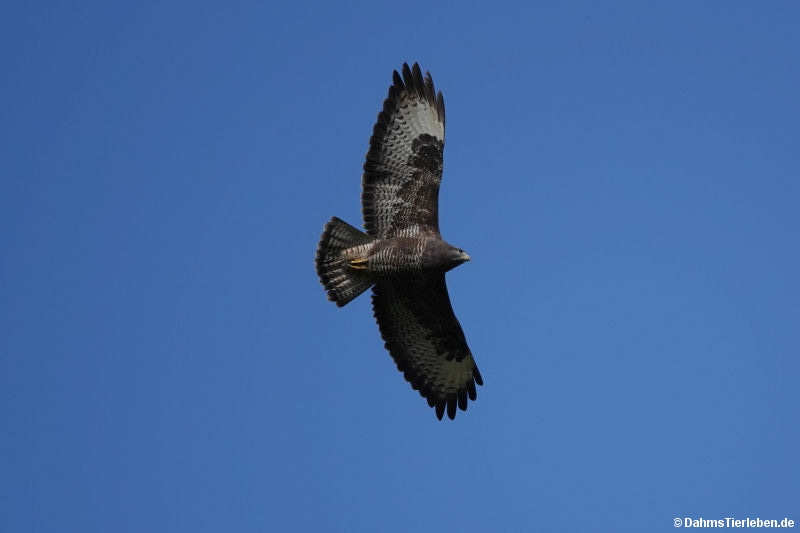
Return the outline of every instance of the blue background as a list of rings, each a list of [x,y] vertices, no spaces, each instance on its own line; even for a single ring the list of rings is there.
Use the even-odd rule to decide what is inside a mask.
[[[494,4],[428,2],[301,3],[56,2],[8,6],[2,22],[0,245],[0,416],[0,530],[9,532],[242,531],[668,531],[675,516],[800,519],[800,398],[799,105],[800,7],[793,2]],[[312,261],[322,225],[333,214],[360,226],[360,173],[371,129],[396,67],[419,60],[445,94],[449,119],[440,215],[443,235],[474,258],[447,276],[453,303],[486,382],[468,411],[442,423],[403,380],[382,345],[365,295],[342,310],[326,301]]]

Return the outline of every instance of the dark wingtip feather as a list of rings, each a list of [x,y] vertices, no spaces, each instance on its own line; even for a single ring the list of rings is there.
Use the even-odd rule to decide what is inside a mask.
[[[413,79],[411,71],[408,64],[404,62],[402,69],[402,76],[406,87],[411,87],[413,84]]]
[[[421,99],[425,99],[425,88],[424,81],[422,75],[421,70],[418,63],[414,63],[412,70],[412,74],[414,79],[414,88]]]
[[[423,77],[421,68],[416,61],[410,69],[406,63],[404,63],[403,75],[405,80],[406,90],[415,92],[420,98],[425,100],[436,109],[439,120],[444,124],[445,122],[445,110],[444,99],[441,91],[436,91],[432,76],[429,71],[425,71],[425,76]]]
[[[447,402],[447,415],[452,421],[455,417],[457,405],[456,393],[452,393],[448,395]]]
[[[397,70],[393,71],[393,85],[390,87],[389,98],[394,99],[403,91],[414,94],[419,98],[426,101],[436,110],[439,120],[443,123],[445,122],[444,101],[441,91],[437,92],[430,72],[426,71],[423,78],[421,66],[416,62],[411,66],[404,62],[400,74]]]
[[[440,420],[442,420],[445,408],[445,404],[444,401],[438,401],[440,402],[436,403],[435,410],[436,417]]]
[[[458,395],[458,406],[462,411],[466,411],[467,407],[467,390],[463,388],[459,390]]]
[[[436,92],[430,72],[426,71],[425,80],[424,79],[425,87],[425,97],[427,101],[431,103],[437,111],[437,115],[441,121],[441,115],[439,109]]]
[[[476,365],[474,368],[473,366],[473,377],[474,379],[477,384],[482,386],[484,384],[483,381],[482,377]]]
[[[473,381],[469,381],[467,384],[468,389],[467,390],[469,397],[470,400],[475,401],[477,397],[477,394],[474,379]]]

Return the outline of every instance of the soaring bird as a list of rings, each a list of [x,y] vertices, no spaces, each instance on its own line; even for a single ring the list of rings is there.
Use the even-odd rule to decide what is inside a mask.
[[[325,226],[316,252],[316,270],[330,300],[342,307],[372,286],[374,314],[387,349],[405,378],[426,399],[440,421],[446,411],[450,419],[455,418],[457,407],[465,411],[469,400],[476,400],[476,385],[483,385],[483,381],[451,305],[444,273],[471,259],[463,250],[448,243],[441,237],[438,221],[438,195],[442,176],[445,133],[445,108],[442,93],[436,91],[429,71],[423,76],[417,63],[410,67],[404,63],[401,73],[393,71],[393,82],[375,124],[364,166],[361,201],[366,234],[334,216]]]

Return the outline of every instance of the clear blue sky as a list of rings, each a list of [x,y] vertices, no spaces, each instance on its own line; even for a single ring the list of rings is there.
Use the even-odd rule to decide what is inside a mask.
[[[671,531],[674,516],[800,518],[800,282],[800,35],[796,2],[497,4],[489,10],[466,2],[309,3],[95,2],[16,3],[6,9],[1,23],[0,198],[0,528],[3,532],[508,531]],[[341,310],[326,301],[312,262],[322,225],[332,214],[360,226],[360,173],[371,129],[396,67],[418,60],[446,95],[448,124],[440,218],[443,235],[474,258],[447,276],[453,303],[486,382],[469,411],[442,423],[397,372],[379,337],[366,295]]]

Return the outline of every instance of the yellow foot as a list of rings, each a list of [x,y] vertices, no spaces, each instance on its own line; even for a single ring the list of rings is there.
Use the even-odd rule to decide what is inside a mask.
[[[367,265],[368,259],[366,258],[356,258],[348,261],[349,266],[354,269],[358,269],[363,270],[367,269]]]

